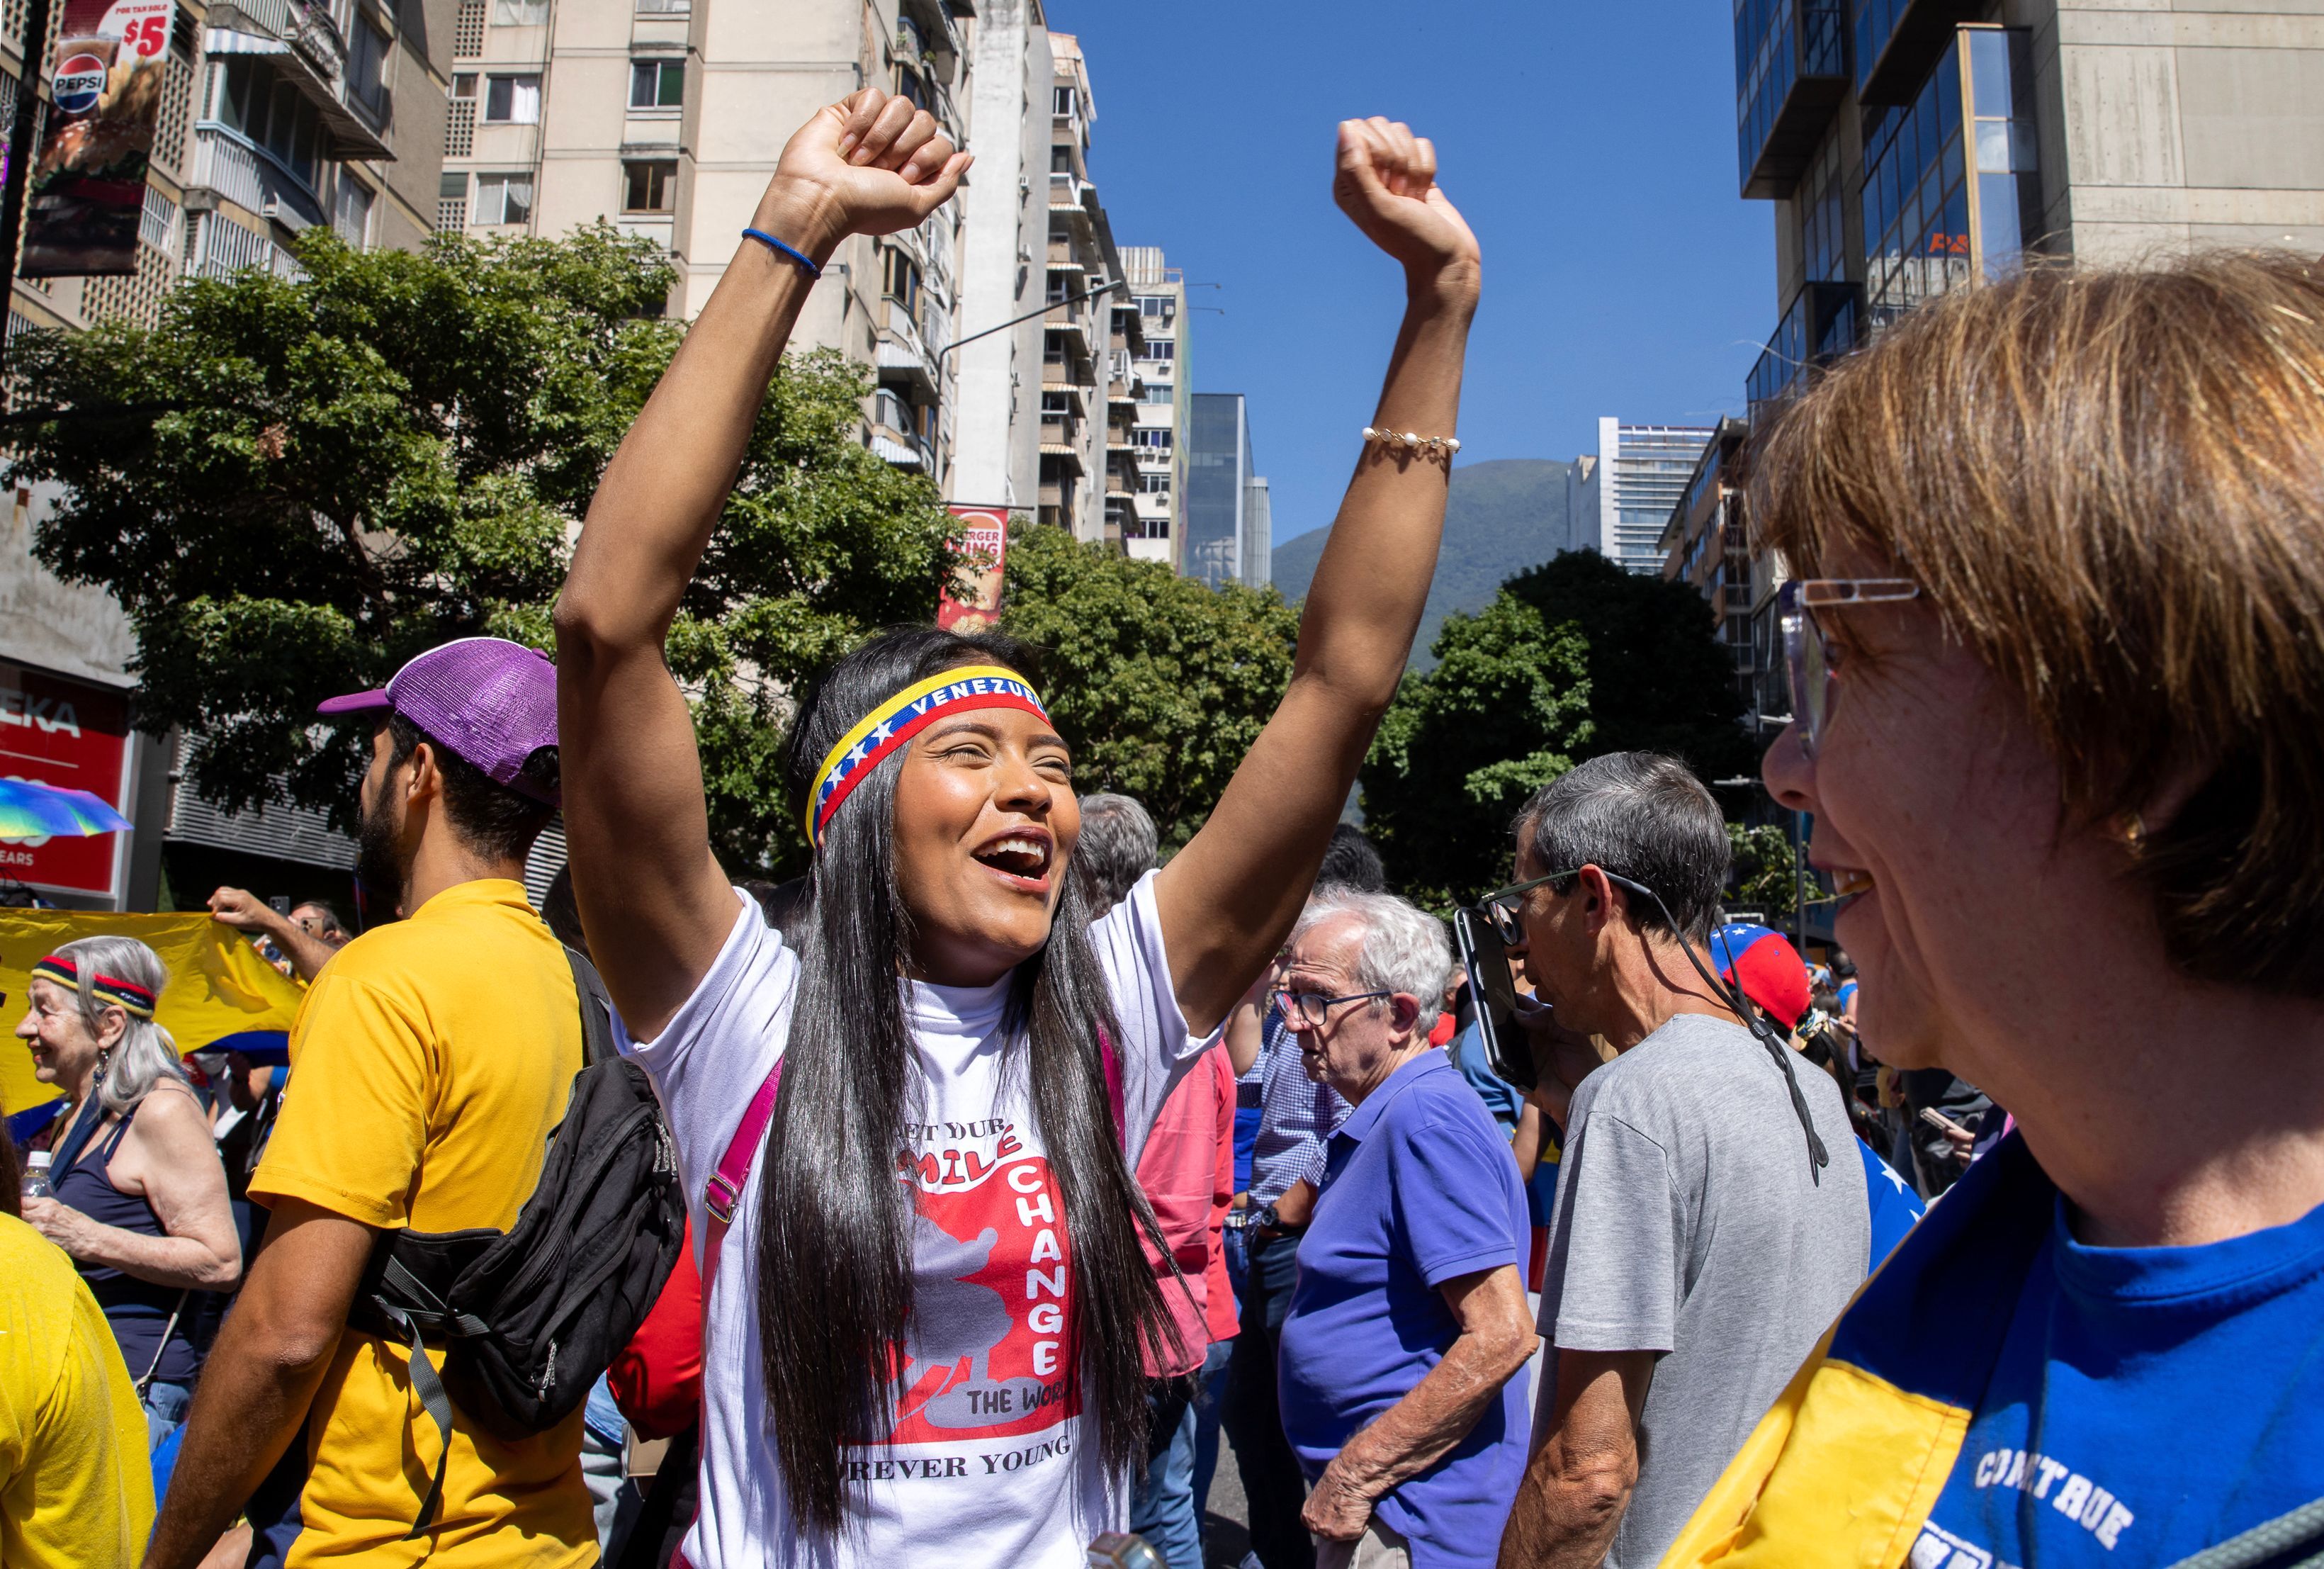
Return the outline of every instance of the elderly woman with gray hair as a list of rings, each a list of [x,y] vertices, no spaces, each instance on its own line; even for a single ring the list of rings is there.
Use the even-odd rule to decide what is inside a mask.
[[[184,1075],[173,1040],[152,1017],[166,975],[158,955],[135,939],[104,935],[69,943],[33,967],[28,1010],[16,1032],[32,1054],[37,1079],[57,1085],[69,1100],[52,1153],[52,1197],[25,1199],[23,1218],[71,1256],[106,1315],[146,1412],[150,1441],[156,1444],[182,1421],[198,1360],[188,1334],[191,1292],[231,1289],[241,1277],[242,1254],[209,1123]]]

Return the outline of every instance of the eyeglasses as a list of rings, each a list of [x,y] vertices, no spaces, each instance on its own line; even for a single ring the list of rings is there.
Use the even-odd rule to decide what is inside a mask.
[[[1396,993],[1383,989],[1333,996],[1312,992],[1295,992],[1277,988],[1269,993],[1269,1001],[1283,1011],[1286,1021],[1297,1020],[1308,1029],[1320,1028],[1325,1021],[1331,1008],[1340,1003],[1391,997]]]
[[[1921,595],[1921,586],[1905,579],[1793,579],[1779,590],[1778,615],[1788,666],[1798,738],[1804,755],[1812,759],[1830,717],[1842,658],[1816,619],[1816,609],[1909,601]]]
[[[1520,912],[1522,896],[1534,889],[1572,878],[1580,869],[1576,868],[1523,881],[1482,896],[1475,908],[1484,916],[1505,944],[1517,944],[1525,941]]]

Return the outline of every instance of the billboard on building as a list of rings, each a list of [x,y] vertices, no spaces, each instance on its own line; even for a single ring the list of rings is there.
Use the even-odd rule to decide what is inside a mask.
[[[127,694],[43,673],[0,660],[0,777],[88,790],[128,817],[133,791]],[[103,896],[115,894],[126,852],[126,834],[0,839],[0,879],[47,891]]]
[[[67,0],[52,63],[53,95],[31,179],[20,273],[28,277],[134,273],[145,198],[147,171],[159,116],[175,0]]]
[[[952,588],[941,594],[936,619],[940,627],[966,632],[988,629],[997,623],[1001,603],[1008,518],[1005,509],[955,505],[949,509],[960,524],[955,541],[964,558]]]

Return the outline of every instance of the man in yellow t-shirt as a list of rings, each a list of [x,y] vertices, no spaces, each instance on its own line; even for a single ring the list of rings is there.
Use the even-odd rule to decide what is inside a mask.
[[[0,1562],[12,1569],[79,1569],[131,1563],[152,1525],[153,1505],[145,1417],[109,1324],[69,1256],[12,1215],[0,1214]]]
[[[381,1232],[511,1228],[534,1187],[584,1051],[577,992],[562,949],[525,899],[523,859],[556,803],[554,670],[542,655],[498,640],[469,638],[419,656],[380,691],[331,701],[322,710],[373,716],[372,761],[363,782],[360,878],[375,897],[392,891],[407,918],[356,937],[318,974],[291,1030],[290,1085],[250,1193],[274,1211],[264,1247],[208,1362],[147,1561],[150,1569],[192,1569],[246,1503],[257,1541],[251,1565],[286,1569],[353,1560],[369,1565],[562,1569],[595,1563],[598,1544],[579,1463],[582,1415],[513,1444],[494,1440],[456,1407],[448,1450],[412,1386],[407,1346],[346,1327],[359,1278]],[[414,1538],[440,1460],[441,1500]]]

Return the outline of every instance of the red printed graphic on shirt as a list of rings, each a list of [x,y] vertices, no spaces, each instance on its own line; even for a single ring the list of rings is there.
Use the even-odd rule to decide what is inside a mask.
[[[918,1189],[915,1222],[916,1304],[899,1354],[893,1444],[1012,1436],[1042,1431],[1079,1414],[1078,1361],[1073,1326],[1073,1278],[1063,1204],[1045,1158],[1027,1151],[1011,1121],[999,1119],[923,1125],[909,1131],[917,1149],[898,1155],[899,1173]]]

